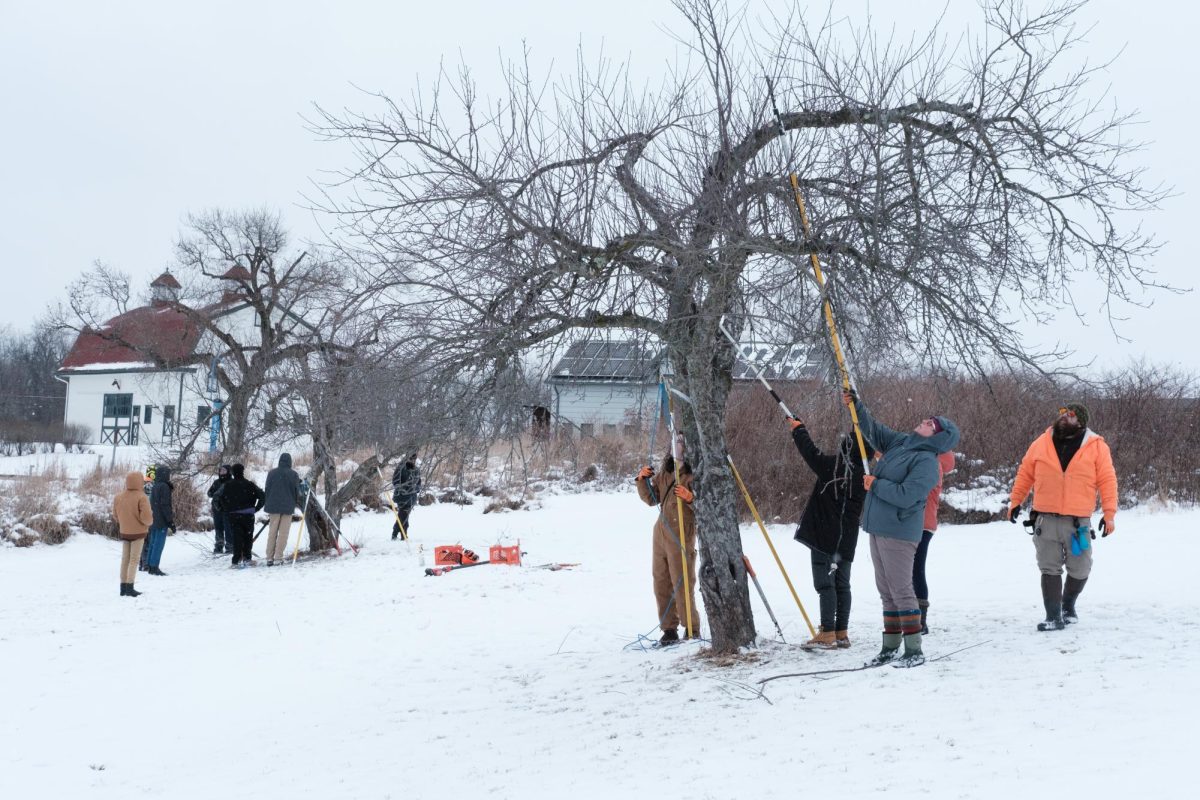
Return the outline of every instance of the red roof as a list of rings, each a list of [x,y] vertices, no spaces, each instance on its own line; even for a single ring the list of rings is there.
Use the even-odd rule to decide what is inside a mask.
[[[220,277],[223,279],[236,280],[249,284],[252,279],[251,273],[243,266],[236,264]]]
[[[182,288],[180,284],[169,271],[165,271],[150,284],[151,287],[157,287],[161,286],[176,289]]]
[[[62,370],[148,367],[176,365],[192,355],[200,337],[202,327],[182,312],[171,306],[160,305],[136,308],[108,321],[100,331],[83,330],[60,366]]]

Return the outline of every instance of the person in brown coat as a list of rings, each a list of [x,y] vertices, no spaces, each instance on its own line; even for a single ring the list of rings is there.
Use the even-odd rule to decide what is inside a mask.
[[[137,597],[142,593],[135,590],[134,586],[140,555],[153,518],[150,502],[143,489],[143,478],[140,472],[134,471],[126,474],[124,491],[117,494],[113,503],[113,514],[118,523],[119,535],[122,542],[122,558],[120,571],[121,585],[121,596]]]
[[[692,503],[694,499],[692,470],[686,461],[681,465],[679,486],[675,480],[673,456],[667,455],[662,463],[660,473],[656,475],[649,465],[639,471],[636,481],[639,497],[648,505],[659,507],[660,514],[653,531],[652,558],[652,573],[662,636],[659,644],[668,645],[679,641],[678,626],[684,617],[683,584],[683,561],[680,551],[677,497],[682,499],[683,527],[687,558],[688,585],[691,613],[691,630],[693,638],[700,638],[700,620],[695,598],[696,580],[696,525]]]

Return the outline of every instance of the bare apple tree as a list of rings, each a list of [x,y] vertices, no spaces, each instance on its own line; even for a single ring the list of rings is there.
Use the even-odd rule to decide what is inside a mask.
[[[485,102],[466,68],[404,102],[379,94],[368,112],[323,113],[315,128],[356,148],[359,162],[320,201],[335,212],[381,276],[379,302],[401,304],[418,323],[411,330],[442,363],[465,369],[501,368],[523,350],[557,340],[571,329],[628,329],[664,342],[680,393],[687,454],[696,469],[701,585],[715,651],[732,651],[755,640],[723,426],[735,353],[718,328],[722,318],[736,336],[752,315],[790,316],[797,327],[817,326],[819,298],[806,261],[815,252],[828,268],[848,336],[884,331],[894,348],[951,365],[979,366],[992,360],[1037,361],[1014,330],[1014,321],[1059,308],[1074,281],[1099,281],[1112,297],[1131,298],[1150,282],[1141,264],[1156,246],[1127,211],[1153,207],[1162,194],[1142,182],[1122,115],[1093,103],[1095,68],[1075,65],[1074,2],[1029,15],[1016,0],[988,3],[982,10],[983,33],[952,48],[937,31],[914,42],[894,42],[846,22],[810,21],[798,2],[789,16],[761,24],[715,0],[676,0],[685,55],[667,68],[660,88],[644,89],[608,60],[555,83],[537,78],[525,59],[506,68],[506,92]],[[811,236],[802,236],[787,174],[796,171],[814,221]],[[775,115],[764,76],[779,104]]]

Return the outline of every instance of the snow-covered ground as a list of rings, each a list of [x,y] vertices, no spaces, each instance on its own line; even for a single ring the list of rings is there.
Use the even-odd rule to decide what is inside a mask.
[[[1041,607],[1032,547],[1021,525],[942,527],[931,547],[931,657],[985,643],[914,670],[885,669],[769,682],[763,699],[746,687],[779,673],[857,665],[878,648],[878,602],[864,542],[853,576],[856,602],[850,651],[810,654],[793,647],[808,633],[756,527],[743,528],[743,538],[790,646],[770,641],[733,666],[698,658],[695,643],[662,651],[626,647],[656,626],[648,564],[653,513],[629,492],[550,496],[539,510],[481,515],[482,506],[417,508],[412,545],[389,541],[389,517],[363,514],[346,522],[349,534],[365,543],[361,556],[239,571],[207,556],[211,535],[187,534],[168,540],[161,578],[139,575],[137,600],[118,597],[118,543],[78,535],[62,546],[0,549],[0,707],[0,797],[109,798],[792,798],[796,797],[1107,798],[1190,796],[1200,657],[1200,587],[1185,570],[1200,512],[1121,513],[1116,536],[1096,542],[1097,566],[1079,606],[1083,622],[1057,634],[1036,633]],[[579,568],[557,572],[491,565],[425,578],[416,546],[459,542],[481,552],[501,538],[522,541],[527,563],[582,562]],[[811,616],[817,613],[805,551],[778,525],[771,532]],[[760,634],[775,635],[755,596]]]

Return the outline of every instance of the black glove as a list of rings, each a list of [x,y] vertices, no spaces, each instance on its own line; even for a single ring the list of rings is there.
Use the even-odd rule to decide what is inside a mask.
[[[1101,532],[1102,538],[1109,536],[1108,530],[1108,526],[1106,520],[1102,518],[1100,522],[1098,527]],[[1095,539],[1095,535],[1093,532],[1092,539]]]
[[[1021,506],[1016,506],[1006,510],[1007,518],[1011,523],[1016,524],[1021,514]]]

